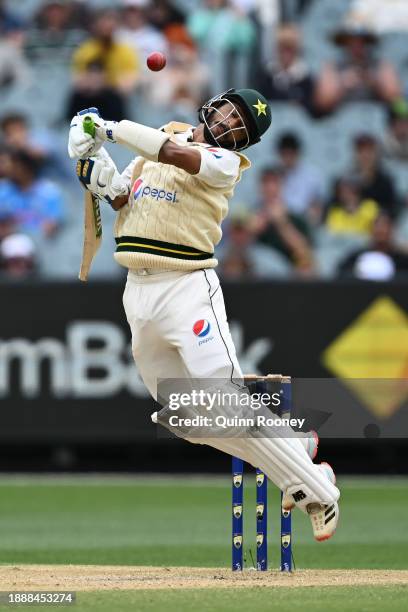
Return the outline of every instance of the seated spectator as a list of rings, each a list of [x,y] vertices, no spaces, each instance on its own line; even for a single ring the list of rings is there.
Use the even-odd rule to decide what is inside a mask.
[[[213,73],[211,83],[214,93],[224,90],[231,86],[237,87],[246,86],[249,57],[254,46],[256,38],[255,27],[251,20],[242,12],[230,6],[229,0],[204,0],[203,7],[191,12],[188,21],[188,29],[193,39],[196,43],[204,60],[211,65]]]
[[[28,236],[24,234],[11,234],[0,243],[0,276],[9,280],[24,280],[34,275],[36,271],[35,248],[33,240]]]
[[[302,55],[302,41],[300,32],[296,26],[290,24],[279,27],[276,38],[276,59],[261,67],[257,81],[257,88],[269,99],[273,101],[286,101],[301,106],[309,111],[313,111],[314,79]]]
[[[4,145],[10,150],[16,150],[26,152],[38,162],[38,168],[42,177],[55,178],[59,180],[72,179],[72,168],[67,159],[65,152],[62,154],[55,141],[55,136],[51,133],[44,129],[40,130],[31,130],[26,116],[19,113],[11,113],[1,118],[0,123],[0,137]]]
[[[68,99],[65,115],[65,119],[69,122],[73,116],[83,109],[94,107],[98,108],[102,117],[115,121],[120,121],[126,117],[126,106],[124,97],[116,90],[107,84],[104,68],[100,62],[96,61],[89,64],[84,73],[84,78],[80,80],[74,88]]]
[[[393,226],[392,219],[385,213],[380,213],[372,226],[371,244],[366,247],[355,252],[348,256],[339,266],[339,273],[345,275],[352,275],[358,278],[369,280],[384,281],[389,280],[397,274],[403,273],[408,275],[408,251],[402,249],[395,245],[393,238]]]
[[[230,217],[225,238],[217,251],[216,255],[220,262],[219,270],[222,277],[230,279],[255,278],[273,278],[286,275],[290,269],[289,265],[282,254],[265,245],[255,242],[255,236],[250,227],[251,223],[250,213],[244,210],[237,212]]]
[[[301,274],[308,274],[312,272],[314,267],[311,240],[308,225],[302,217],[289,212],[283,194],[283,178],[281,169],[273,167],[264,170],[261,175],[261,200],[260,209],[251,222],[251,228],[257,237],[258,242],[268,246],[283,254],[287,260],[291,262],[297,272]]]
[[[133,48],[115,40],[119,23],[117,14],[113,11],[109,10],[97,14],[93,22],[93,36],[82,44],[75,53],[73,57],[73,66],[75,81],[78,86],[82,87],[87,78],[87,71],[90,65],[96,63],[103,66],[107,83],[111,87],[124,94],[128,93],[133,90],[138,80],[140,69],[140,62]]]
[[[18,31],[23,29],[24,25],[21,19],[9,9],[8,3],[4,0],[0,0],[0,37],[2,37],[6,34],[13,32]]]
[[[386,156],[392,159],[402,161],[408,161],[408,100],[401,98],[393,103],[389,108],[389,114],[388,129],[383,144],[383,151]]]
[[[384,210],[394,217],[399,213],[399,199],[394,187],[392,179],[382,166],[380,155],[381,151],[378,143],[375,137],[367,133],[362,133],[357,135],[354,141],[354,164],[351,173],[357,177],[360,182],[361,194],[364,199],[371,199],[376,201],[380,206]]]
[[[58,62],[67,65],[70,63],[71,56],[74,51],[84,39],[85,35],[83,28],[74,30],[71,26],[71,17],[72,3],[66,0],[48,0],[40,9],[34,20],[33,26],[29,29],[25,47],[27,54],[31,61],[50,61],[54,63]]]
[[[281,168],[283,171],[283,186],[282,191],[283,197],[289,212],[306,217],[310,223],[315,224],[320,221],[323,205],[324,191],[322,178],[318,170],[305,161],[302,156],[302,144],[296,133],[288,132],[281,135],[278,140],[277,147]]]
[[[50,237],[56,233],[63,220],[63,197],[58,187],[52,183],[38,177],[38,161],[25,152],[16,151],[11,154],[11,169],[9,178],[0,181],[0,214],[12,214],[16,219],[18,230],[24,232],[41,234],[45,237]]]
[[[193,48],[195,45],[185,25],[185,16],[175,5],[171,0],[157,0],[148,3],[147,13],[149,22],[166,37],[168,43],[177,45],[179,44]]]
[[[118,40],[133,48],[136,53],[142,60],[144,66],[146,65],[145,60],[151,53],[156,51],[167,54],[168,48],[168,43],[164,34],[148,22],[147,17],[147,4],[146,0],[122,0],[124,5],[122,13],[121,26],[118,32]]]
[[[360,101],[371,100],[389,103],[393,101],[401,95],[401,83],[393,66],[388,61],[376,58],[373,51],[379,39],[373,33],[357,26],[349,26],[340,29],[333,37],[335,44],[343,48],[343,58],[335,64],[327,63],[320,73],[317,86],[316,97],[316,105],[322,112],[330,112],[336,109],[340,104],[351,101]]]
[[[366,236],[371,234],[372,228],[380,210],[378,203],[372,199],[368,199],[362,195],[360,181],[355,177],[345,176],[338,180],[335,189],[335,197],[333,202],[329,206],[325,223],[328,230],[335,234],[348,234]]]
[[[23,53],[23,48],[25,36],[23,30],[13,30],[7,29],[5,33],[0,37],[0,92],[15,87],[27,88],[31,83],[31,71]]]

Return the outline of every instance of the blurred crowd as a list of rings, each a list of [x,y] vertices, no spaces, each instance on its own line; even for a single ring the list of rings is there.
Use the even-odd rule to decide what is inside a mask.
[[[350,147],[348,170],[328,179],[321,167],[308,160],[307,145],[295,129],[282,131],[273,123],[277,138],[250,172],[257,174],[258,192],[250,191],[252,200],[233,205],[218,252],[221,274],[226,278],[317,278],[324,275],[326,257],[336,252],[331,274],[383,281],[408,272],[408,239],[400,230],[407,217],[408,194],[399,188],[389,170],[390,164],[408,163],[408,81],[397,64],[380,52],[383,31],[405,33],[405,60],[408,68],[408,3],[392,0],[386,13],[370,10],[371,4],[362,0],[332,1],[331,8],[342,5],[336,25],[323,35],[332,53],[320,58],[317,69],[308,62],[306,26],[307,13],[328,0],[118,0],[114,2],[74,0],[31,0],[31,12],[16,11],[15,3],[0,0],[0,274],[14,280],[43,275],[40,252],[45,244],[58,243],[74,216],[81,216],[78,195],[73,196],[74,172],[57,135],[66,134],[71,117],[81,109],[96,105],[104,118],[145,120],[143,109],[155,108],[159,125],[169,118],[196,123],[196,109],[210,96],[231,87],[251,86],[260,90],[271,102],[273,116],[275,104],[300,109],[311,125],[322,125],[348,106],[367,102],[380,106],[388,119],[382,137],[367,128],[355,133]],[[36,121],[35,107],[42,80],[51,74],[58,74],[57,89],[67,84],[64,100],[55,111],[53,95],[47,100],[51,117]],[[146,57],[155,50],[167,56],[167,68],[156,74],[146,68]],[[25,100],[25,111],[2,107],[1,98]]]

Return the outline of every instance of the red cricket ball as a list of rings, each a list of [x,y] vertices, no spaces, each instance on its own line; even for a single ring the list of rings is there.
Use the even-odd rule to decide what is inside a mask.
[[[166,58],[164,54],[160,52],[153,52],[148,56],[147,61],[147,65],[150,70],[155,71],[159,71],[163,69],[166,65]]]

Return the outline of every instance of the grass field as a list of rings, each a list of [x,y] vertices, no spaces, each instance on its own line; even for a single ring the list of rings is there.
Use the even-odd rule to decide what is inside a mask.
[[[64,564],[230,567],[230,484],[228,479],[152,478],[29,478],[0,478],[0,561],[3,565],[38,564]],[[350,479],[340,482],[342,493],[341,522],[333,540],[320,544],[314,543],[308,518],[294,512],[294,555],[297,568],[328,568],[408,569],[408,536],[407,523],[408,481],[387,479]],[[263,588],[250,586],[234,589],[195,589],[98,591],[79,593],[75,610],[160,610],[165,606],[167,611],[188,609],[213,610],[267,609],[292,610],[344,610],[347,602],[347,610],[404,610],[408,608],[408,585],[380,586],[376,585],[275,588],[269,584]],[[279,567],[279,514],[277,493],[270,491],[269,519],[270,567]],[[246,490],[244,520],[248,529],[245,549],[251,548],[255,557],[254,485],[248,474]]]

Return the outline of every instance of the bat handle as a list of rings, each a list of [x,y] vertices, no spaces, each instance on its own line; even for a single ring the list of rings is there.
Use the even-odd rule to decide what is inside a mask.
[[[89,116],[86,116],[83,121],[83,128],[84,132],[90,135],[94,138],[96,133],[96,127],[93,118]]]

